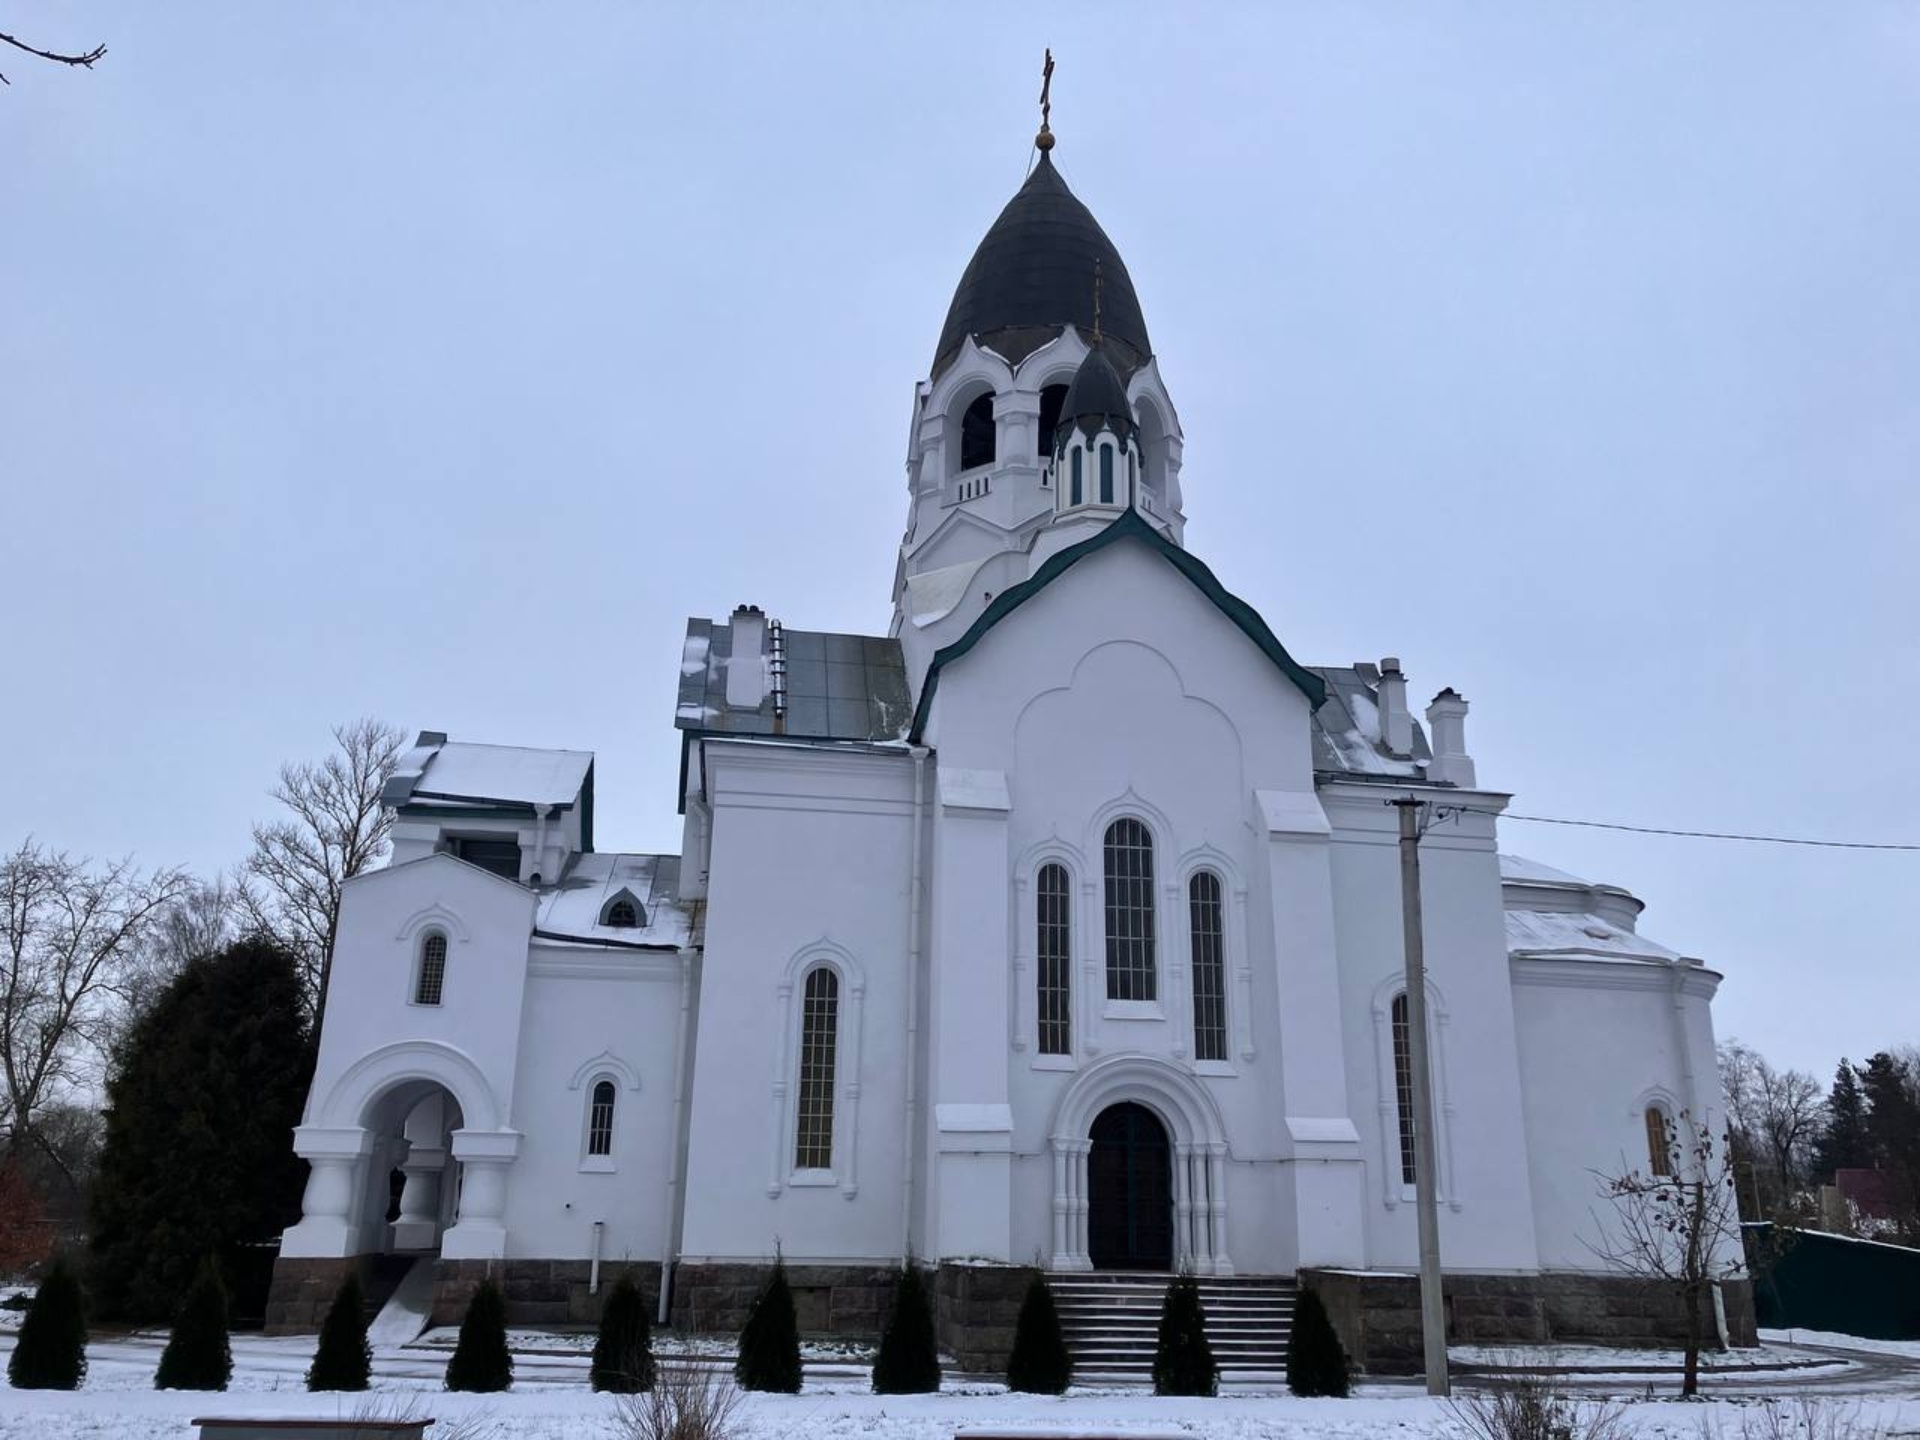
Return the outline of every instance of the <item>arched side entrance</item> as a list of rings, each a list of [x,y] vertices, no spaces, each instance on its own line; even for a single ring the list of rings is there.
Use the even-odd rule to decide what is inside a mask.
[[[1168,1270],[1173,1260],[1173,1213],[1171,1147],[1167,1131],[1154,1113],[1136,1102],[1121,1102],[1102,1111],[1092,1123],[1088,1161],[1088,1255],[1094,1270]]]
[[[1076,1073],[1060,1099],[1050,1142],[1054,1166],[1052,1269],[1072,1272],[1103,1268],[1183,1268],[1202,1275],[1234,1274],[1227,1247],[1226,1136],[1218,1109],[1197,1077],[1163,1060],[1137,1055],[1110,1056]],[[1151,1226],[1164,1214],[1170,1233],[1168,1258],[1156,1261]],[[1156,1174],[1167,1175],[1164,1203],[1151,1191]],[[1112,1225],[1132,1227],[1121,1239],[1113,1239]],[[1096,1246],[1093,1232],[1097,1221],[1102,1231]]]

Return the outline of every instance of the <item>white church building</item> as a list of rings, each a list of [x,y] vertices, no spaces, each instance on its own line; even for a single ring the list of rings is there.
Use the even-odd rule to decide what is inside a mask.
[[[888,621],[870,636],[805,630],[773,604],[689,621],[678,686],[680,855],[615,854],[596,849],[594,756],[422,735],[391,778],[392,862],[347,883],[311,1098],[292,1145],[311,1167],[301,1220],[284,1234],[268,1321],[282,1330],[313,1325],[347,1267],[431,1276],[447,1313],[482,1271],[504,1276],[512,1314],[525,1323],[591,1320],[605,1273],[633,1266],[676,1324],[734,1326],[778,1247],[793,1273],[806,1329],[872,1333],[890,1276],[908,1255],[933,1270],[942,1338],[963,1364],[992,1365],[1030,1266],[1068,1278],[1190,1269],[1220,1286],[1255,1278],[1320,1287],[1353,1348],[1379,1368],[1404,1361],[1417,1228],[1396,798],[1436,806],[1421,846],[1441,1245],[1456,1333],[1485,1340],[1654,1336],[1645,1293],[1594,1256],[1595,1173],[1659,1164],[1648,1136],[1721,1122],[1711,1005],[1719,974],[1639,934],[1637,898],[1501,852],[1497,760],[1469,753],[1466,700],[1447,687],[1417,708],[1400,661],[1307,665],[1184,544],[1188,497],[1179,416],[1126,264],[1053,163],[1048,136],[962,276],[911,410],[905,522]]]

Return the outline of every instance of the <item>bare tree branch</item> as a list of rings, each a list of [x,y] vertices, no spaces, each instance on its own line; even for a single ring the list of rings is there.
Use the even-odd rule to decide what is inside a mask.
[[[0,42],[38,58],[64,65],[91,69],[94,64],[106,54],[106,45],[99,45],[87,52],[70,54],[40,49],[13,36],[0,33]],[[4,73],[0,73],[0,84],[11,84]]]

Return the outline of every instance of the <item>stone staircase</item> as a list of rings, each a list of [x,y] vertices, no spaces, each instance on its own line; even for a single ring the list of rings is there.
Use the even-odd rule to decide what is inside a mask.
[[[1150,1383],[1160,1312],[1170,1275],[1159,1272],[1053,1273],[1048,1274],[1066,1343],[1073,1359],[1075,1383],[1110,1381]],[[1249,1381],[1282,1375],[1295,1295],[1294,1280],[1285,1276],[1199,1277],[1208,1338],[1223,1381]]]

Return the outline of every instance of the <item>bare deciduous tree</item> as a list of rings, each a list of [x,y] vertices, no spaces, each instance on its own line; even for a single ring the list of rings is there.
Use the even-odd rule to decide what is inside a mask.
[[[189,891],[192,881],[180,870],[164,870],[142,876],[128,860],[97,864],[46,849],[30,839],[0,860],[0,1080],[0,1160],[31,1143],[59,1163],[59,1157],[37,1126],[43,1112],[86,1075],[115,1031],[118,1015],[141,968],[145,941],[164,912]]]
[[[1751,1182],[1747,1189],[1753,1219],[1776,1218],[1794,1210],[1811,1171],[1812,1149],[1823,1119],[1825,1095],[1814,1077],[1794,1069],[1776,1070],[1763,1056],[1734,1038],[1719,1046],[1719,1064],[1727,1100],[1731,1133],[1729,1158],[1739,1170],[1750,1170]]]
[[[84,52],[61,52],[40,48],[7,34],[0,33],[0,43],[38,58],[71,67],[90,68],[107,53],[105,45],[98,45]],[[0,73],[0,84],[11,84],[4,73]]]
[[[1613,1203],[1612,1223],[1601,1221],[1599,1237],[1588,1241],[1588,1248],[1609,1267],[1668,1288],[1681,1302],[1686,1327],[1683,1395],[1697,1394],[1699,1361],[1713,1313],[1715,1286],[1745,1271],[1741,1223],[1727,1141],[1693,1128],[1684,1111],[1679,1120],[1692,1136],[1684,1145],[1677,1129],[1668,1127],[1669,1174],[1645,1174],[1635,1170],[1599,1177],[1602,1195]]]
[[[240,896],[257,928],[269,930],[302,959],[314,1016],[319,1016],[327,995],[342,884],[387,855],[392,816],[379,799],[404,744],[403,732],[369,717],[333,729],[337,749],[320,762],[283,765],[273,796],[291,813],[288,819],[253,826],[254,849],[245,869],[250,882]]]

